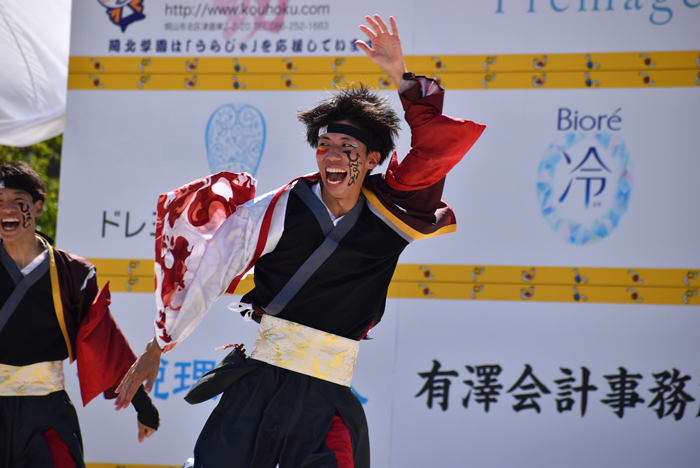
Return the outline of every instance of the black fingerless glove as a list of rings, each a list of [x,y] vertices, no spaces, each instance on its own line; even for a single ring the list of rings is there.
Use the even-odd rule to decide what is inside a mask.
[[[144,425],[156,430],[158,429],[160,420],[159,419],[159,413],[152,401],[150,397],[145,391],[145,390],[142,384],[138,389],[132,400],[132,403],[137,412],[138,421]]]

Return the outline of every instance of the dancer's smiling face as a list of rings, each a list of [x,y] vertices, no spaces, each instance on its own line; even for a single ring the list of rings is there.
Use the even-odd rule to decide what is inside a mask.
[[[18,241],[35,236],[36,219],[41,213],[43,209],[43,201],[39,200],[33,201],[32,196],[27,192],[23,190],[8,188],[0,188],[0,237],[5,242],[13,242]]]
[[[319,137],[316,156],[318,168],[323,182],[323,190],[327,196],[340,200],[356,202],[359,197],[364,179],[368,172],[377,166],[380,157],[379,153],[375,151],[368,153],[365,144],[353,137],[342,133],[325,133]],[[347,121],[342,121],[337,124],[353,125]]]

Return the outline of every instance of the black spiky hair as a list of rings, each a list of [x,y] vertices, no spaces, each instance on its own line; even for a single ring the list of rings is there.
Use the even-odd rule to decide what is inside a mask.
[[[31,195],[33,202],[40,201],[45,201],[46,191],[45,184],[39,175],[30,165],[23,161],[14,161],[0,165],[0,187],[25,191]]]
[[[387,97],[379,95],[368,86],[361,84],[334,92],[312,109],[297,112],[296,116],[306,127],[306,139],[312,148],[318,148],[319,131],[322,127],[341,121],[346,120],[359,129],[365,135],[365,143],[368,152],[377,151],[380,155],[379,165],[386,160],[394,151],[400,127],[400,119],[393,107],[388,101]]]

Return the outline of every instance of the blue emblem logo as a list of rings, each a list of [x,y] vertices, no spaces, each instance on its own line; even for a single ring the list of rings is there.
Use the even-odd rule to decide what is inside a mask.
[[[218,108],[211,116],[207,125],[206,134],[206,143],[209,166],[212,173],[223,171],[238,172],[246,172],[255,177],[263,153],[266,137],[266,128],[264,119],[259,110],[249,104],[228,104]]]
[[[627,210],[633,185],[632,166],[626,144],[618,135],[607,132],[596,133],[566,132],[548,147],[538,167],[537,184],[537,198],[542,213],[552,229],[557,235],[571,244],[586,245],[598,242],[612,233]]]

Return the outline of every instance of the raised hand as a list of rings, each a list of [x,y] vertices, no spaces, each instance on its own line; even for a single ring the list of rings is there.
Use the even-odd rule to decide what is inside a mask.
[[[374,17],[366,16],[365,19],[372,29],[364,25],[360,25],[360,29],[364,32],[372,43],[372,47],[362,41],[356,41],[357,46],[364,51],[371,60],[386,70],[397,88],[400,84],[403,73],[407,72],[404,62],[403,54],[397,26],[394,18],[390,16],[391,30],[379,15],[374,15]]]

